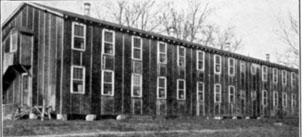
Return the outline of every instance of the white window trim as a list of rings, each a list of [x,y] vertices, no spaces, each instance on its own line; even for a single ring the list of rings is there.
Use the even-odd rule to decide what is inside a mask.
[[[229,86],[228,87],[228,102],[231,104],[235,104],[236,102],[236,91],[235,86],[231,85]],[[231,93],[230,95],[230,89],[233,88],[234,90],[233,97],[234,95],[234,102],[230,102],[230,97]]]
[[[287,74],[286,70],[282,70],[282,85],[285,86],[287,85]],[[285,80],[284,81],[284,79],[285,79]]]
[[[115,31],[107,29],[103,29],[102,32],[102,54],[105,55],[109,55],[114,56],[115,54]],[[103,36],[105,36],[105,32],[109,32],[112,33],[112,37],[113,41],[112,43],[110,42],[105,41],[105,37]],[[105,44],[105,43],[112,44],[112,54],[108,53],[105,53],[105,46],[104,48]]]
[[[283,108],[287,108],[287,94],[283,92],[282,95],[282,106]]]
[[[157,99],[167,99],[167,78],[164,76],[159,76],[157,79]],[[159,97],[159,90],[160,88],[164,88],[165,90],[165,97]],[[159,81],[160,79],[164,79],[165,83],[164,82],[164,87],[160,87],[159,85]]]
[[[251,74],[253,75],[256,75],[257,71],[257,67],[256,64],[251,64],[251,68],[250,66],[251,70]]]
[[[273,83],[276,84],[278,83],[278,69],[277,68],[273,68]]]
[[[10,35],[9,38],[10,39],[9,50],[10,53],[15,52],[17,51],[18,45],[18,32],[14,31],[14,32],[11,31],[9,35]],[[15,46],[13,46],[13,35],[16,34],[17,36],[17,45]]]
[[[222,97],[221,92],[222,88],[221,84],[217,83],[218,84],[214,84],[214,103],[216,103],[220,104],[222,102],[222,98],[220,97]],[[217,92],[216,91],[216,87],[219,86],[220,86],[220,90],[218,91],[220,100],[218,101],[216,101]]]
[[[186,65],[186,48],[182,46],[177,46],[177,66],[180,67],[181,67],[179,64],[180,54],[179,53],[179,49],[182,48],[184,49],[184,66],[183,67],[187,66]]]
[[[267,107],[268,105],[268,94],[267,90],[262,90],[262,106]],[[266,93],[266,97],[264,97],[264,93]],[[265,102],[267,103],[265,105],[264,101]],[[266,100],[267,101],[265,101],[265,100]]]
[[[222,68],[221,70],[222,67],[221,68],[222,65],[222,59],[220,55],[214,55],[214,73],[220,75],[222,71]],[[216,64],[217,66],[216,62],[216,58],[217,56],[220,60],[220,64],[219,67],[220,69],[219,70],[221,71],[217,72],[216,71]]]
[[[206,101],[205,100],[204,90],[205,89],[204,85],[205,87],[204,82],[202,82],[198,81],[197,84],[197,88],[196,86],[197,90],[197,101],[200,101],[202,100],[199,100],[199,92],[203,92],[202,93],[203,99],[202,101]],[[201,84],[203,88],[202,91],[199,90],[199,85]]]
[[[143,89],[143,81],[142,74],[134,73],[132,73],[131,78],[131,97],[140,97],[141,98],[143,94],[142,95]],[[140,96],[134,96],[133,93],[133,86],[134,84],[133,75],[137,75],[140,76]]]
[[[143,42],[141,37],[137,36],[132,36],[132,41],[131,39],[132,45],[132,55],[131,55],[133,60],[142,60],[143,54]],[[134,50],[135,48],[138,49],[140,49],[141,53],[140,51],[140,58],[134,58]],[[134,39],[139,39],[140,41],[140,48],[135,47],[135,46],[134,43]]]
[[[176,87],[177,95],[177,100],[186,100],[186,81],[183,79],[177,79],[177,87],[176,85],[177,89]],[[184,94],[184,98],[182,99],[179,98],[179,82],[182,81],[184,82],[184,90],[183,88]],[[181,90],[182,90],[182,89],[181,88]]]
[[[266,66],[262,66],[262,80],[263,82],[267,82],[268,78],[268,67]],[[265,76],[266,74],[266,78]],[[265,70],[267,71],[264,71]]]
[[[296,107],[296,94],[292,93],[291,96],[291,106],[293,112],[295,105]]]
[[[115,84],[114,77],[114,71],[112,70],[102,70],[102,74],[101,89],[101,95],[108,96],[114,96],[114,82]],[[112,89],[111,94],[104,94],[104,87],[103,86],[105,82],[104,79],[104,72],[111,72],[112,74]]]
[[[242,61],[240,61],[240,72],[241,72],[245,73],[246,71],[246,63]]]
[[[70,92],[73,94],[85,94],[85,76],[86,76],[85,72],[86,68],[83,66],[72,65],[71,68],[71,73],[70,88]],[[74,70],[73,72],[74,68],[81,68],[83,70],[82,74],[83,74],[82,78],[83,86],[82,92],[74,92],[73,89],[73,80],[74,82],[73,76]]]
[[[168,47],[167,43],[159,41],[158,44],[158,53],[157,60],[158,64],[167,64],[167,45]],[[160,52],[160,44],[165,44],[165,52],[163,53],[164,52]],[[160,62],[160,54],[165,54],[165,62]]]
[[[278,104],[278,92],[277,91],[273,91],[273,107],[276,108],[277,108]],[[275,105],[276,100],[277,102]]]
[[[198,67],[196,67],[198,71],[204,71],[205,69],[205,52],[203,51],[197,50],[197,54],[196,52],[197,56],[197,58],[196,65]],[[199,61],[200,61],[204,64],[202,64],[202,69],[199,69]],[[203,59],[204,60],[200,60],[200,58],[199,53],[202,53]]]
[[[232,77],[235,76],[236,69],[235,65],[236,65],[235,59],[233,58],[228,58],[228,76]],[[230,68],[232,67],[233,69],[233,73],[230,73]],[[233,64],[231,67],[230,64],[231,59],[233,62]]]
[[[72,27],[71,42],[71,47],[73,50],[84,51],[86,50],[86,25],[82,23],[74,22],[72,22]],[[77,37],[85,39],[84,40],[84,49],[75,48],[74,45],[74,37]],[[74,35],[74,29],[75,25],[80,25],[84,27],[84,35],[83,33],[84,36],[83,37],[77,36]]]
[[[296,74],[293,72],[291,72],[291,85],[293,89],[294,85],[294,79],[296,78],[294,78]]]

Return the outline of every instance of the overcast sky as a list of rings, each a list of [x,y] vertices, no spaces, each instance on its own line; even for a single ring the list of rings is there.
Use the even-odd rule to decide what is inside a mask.
[[[284,52],[285,48],[279,41],[275,34],[278,26],[277,18],[286,18],[289,12],[293,13],[298,18],[298,0],[211,0],[210,5],[216,9],[210,17],[211,21],[223,27],[234,26],[236,35],[243,39],[243,48],[239,52],[240,54],[249,55],[249,56],[261,59],[265,59],[265,54],[267,53],[271,54],[271,61],[274,62],[276,61],[275,55],[277,51],[280,53]],[[78,13],[82,13],[82,5],[83,1],[52,1],[48,2],[35,1],[35,2]],[[13,11],[22,2],[18,1],[10,2],[12,1],[1,1],[1,24]],[[92,13],[96,13],[95,9],[101,10],[100,5],[109,3],[106,1],[89,1],[92,5]],[[175,1],[176,6],[179,8],[183,8],[185,4],[186,0],[167,0],[170,1]],[[158,3],[166,0],[156,0]]]

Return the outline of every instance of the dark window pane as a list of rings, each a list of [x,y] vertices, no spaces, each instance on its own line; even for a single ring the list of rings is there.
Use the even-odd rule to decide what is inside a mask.
[[[219,64],[220,62],[220,57],[219,56],[215,56],[215,60],[216,64]]]
[[[103,94],[112,94],[112,84],[104,84],[103,90]]]
[[[158,60],[162,63],[166,63],[166,55],[164,54],[160,54],[160,60]]]
[[[108,32],[106,31],[104,35],[104,40],[107,42],[113,42],[113,33],[112,32]]]
[[[81,68],[74,68],[73,72],[74,70],[73,75],[74,80],[75,79],[79,79],[80,80],[81,79],[82,81],[83,75],[83,69]]]
[[[198,63],[198,69],[203,69],[203,63],[204,62],[200,61]]]
[[[83,90],[83,82],[82,81],[78,81],[74,80],[73,83],[73,92],[82,92]]]
[[[78,36],[84,36],[84,26],[80,25],[77,25],[77,23],[74,27],[74,34]]]
[[[113,44],[105,43],[104,48],[104,53],[111,54],[113,54]]]
[[[134,47],[139,48],[141,48],[141,39],[139,38],[134,38]]]
[[[159,91],[159,98],[165,98],[166,97],[165,90],[166,89],[159,88],[158,93]]]
[[[112,82],[112,72],[104,72],[104,82]]]
[[[141,94],[141,90],[139,86],[133,86],[133,96],[140,96]]]
[[[139,49],[134,49],[134,53],[133,57],[137,59],[141,59],[141,50]]]
[[[199,92],[199,96],[198,94],[199,98],[199,100],[201,100],[202,102],[203,98],[203,93],[201,92]]]
[[[84,39],[82,38],[75,37],[74,40],[74,48],[79,49],[84,49],[85,48],[84,45]]]
[[[199,91],[203,91],[203,84],[198,84],[198,89]]]
[[[185,57],[180,57],[179,60],[179,66],[184,66],[185,64],[185,62],[183,61],[185,61],[184,58]]]
[[[220,65],[216,65],[215,70],[216,68],[216,72],[220,72]]]
[[[159,87],[164,87],[165,85],[165,79],[161,78],[159,78]]]
[[[179,89],[184,89],[184,81],[179,81]]]
[[[179,50],[179,56],[184,56],[185,52],[184,54],[185,50],[183,47],[180,47]]]
[[[180,93],[178,93],[179,95],[179,99],[184,99],[184,91],[182,90],[177,91]]]
[[[165,53],[166,51],[166,45],[163,43],[164,44],[160,43],[160,48],[159,46],[160,52]]]

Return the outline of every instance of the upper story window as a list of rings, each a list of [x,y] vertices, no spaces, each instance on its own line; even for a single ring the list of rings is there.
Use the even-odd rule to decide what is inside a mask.
[[[134,97],[142,97],[142,76],[141,74],[133,73],[131,77],[132,81],[131,79],[131,96]]]
[[[296,82],[296,74],[293,72],[291,72],[291,86],[294,87]]]
[[[200,101],[204,101],[204,82],[197,82],[197,100]]]
[[[273,83],[277,84],[278,82],[278,70],[279,69],[275,68],[273,70]]]
[[[282,85],[287,85],[287,71],[286,70],[282,70]]]
[[[138,60],[142,60],[142,41],[141,37],[133,36],[132,37],[132,59]]]
[[[114,71],[110,70],[103,70],[102,73],[102,95],[106,95],[113,96],[114,94]]]
[[[277,91],[273,91],[273,107],[277,107],[278,105],[278,92]]]
[[[166,99],[167,97],[167,81],[166,77],[162,76],[159,76],[157,80],[157,98],[160,99]]]
[[[83,66],[77,66],[73,65],[72,67],[71,65],[71,93],[80,93],[84,94],[85,92],[85,67]]]
[[[167,44],[163,42],[158,42],[158,63],[161,64],[167,64]]]
[[[228,75],[230,76],[234,76],[235,74],[235,59],[231,58],[228,58]]]
[[[265,81],[266,83],[268,76],[268,70],[267,66],[262,66],[262,81]]]
[[[72,49],[81,51],[85,51],[86,47],[85,43],[86,39],[86,25],[81,23],[73,22],[72,25]]]
[[[246,63],[242,61],[240,63],[240,72],[245,73],[246,71]]]
[[[217,74],[221,74],[221,56],[219,55],[214,55],[214,73]]]
[[[205,52],[197,50],[197,70],[202,71],[204,71],[205,67]]]
[[[228,90],[229,94],[228,93],[229,97],[229,103],[234,104],[235,102],[235,87],[233,86],[228,86]]]
[[[183,79],[178,79],[177,82],[177,100],[185,100],[186,98],[186,87],[185,80]]]
[[[179,46],[177,48],[177,65],[180,67],[185,67],[186,62],[185,59],[186,51],[185,47]]]
[[[222,90],[221,84],[214,84],[214,103],[221,103],[221,98],[222,100],[221,95],[221,88]]]
[[[102,36],[102,41],[103,47],[102,45],[103,49],[102,47],[103,54],[112,55],[114,55],[115,39],[115,32],[111,30],[105,29],[103,29]]]
[[[262,90],[262,104],[263,106],[267,106],[268,104],[268,95],[267,90]]]
[[[252,64],[251,67],[251,74],[254,75],[257,73],[257,66],[254,64]]]
[[[12,32],[10,32],[10,39],[9,37],[10,41],[9,52],[16,52],[17,51],[18,43],[18,32],[16,31]]]

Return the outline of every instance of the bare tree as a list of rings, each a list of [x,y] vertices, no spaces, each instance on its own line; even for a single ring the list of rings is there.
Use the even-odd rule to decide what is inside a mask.
[[[293,14],[289,12],[287,18],[283,19],[280,18],[276,20],[278,20],[279,26],[278,31],[277,29],[276,34],[283,45],[287,46],[287,48],[285,52],[283,53],[276,53],[277,55],[277,61],[282,64],[292,67],[298,67],[299,65],[299,25],[298,18],[296,18]]]

